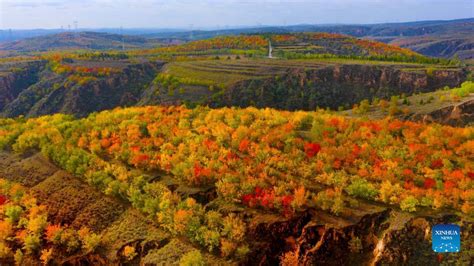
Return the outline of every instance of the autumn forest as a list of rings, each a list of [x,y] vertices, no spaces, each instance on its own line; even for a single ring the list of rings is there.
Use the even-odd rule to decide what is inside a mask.
[[[390,43],[396,34],[360,36],[363,29],[340,25],[317,31],[305,26],[217,31],[165,32],[132,36],[98,32],[64,32],[0,43],[0,265],[401,265],[472,265],[474,207],[474,101],[473,60],[463,50],[455,56],[434,56],[426,50]],[[460,225],[462,246],[460,252],[436,253],[431,248],[431,229],[435,224]],[[417,23],[374,26],[372,30],[405,32],[419,38],[427,33],[414,33]],[[463,25],[439,22],[429,29],[451,33]],[[455,35],[472,34],[472,28]]]

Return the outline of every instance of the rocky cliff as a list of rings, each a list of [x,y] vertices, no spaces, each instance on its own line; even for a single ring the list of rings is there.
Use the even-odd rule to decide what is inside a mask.
[[[292,68],[280,75],[269,78],[255,78],[238,82],[224,89],[216,89],[212,90],[205,86],[182,84],[179,89],[172,91],[152,82],[165,63],[161,62],[143,62],[128,65],[116,73],[82,84],[68,82],[67,76],[56,74],[43,67],[32,68],[0,78],[0,92],[5,92],[0,99],[0,115],[7,117],[15,117],[21,115],[31,117],[60,112],[80,116],[84,116],[92,112],[123,106],[142,105],[173,105],[188,104],[192,106],[198,104],[208,105],[212,107],[233,106],[247,107],[245,106],[268,107],[289,110],[313,110],[317,107],[328,107],[336,109],[340,106],[350,107],[364,99],[379,98],[386,98],[404,93],[408,95],[419,92],[429,92],[446,86],[455,87],[466,79],[467,71],[459,68],[449,68],[428,70],[418,67],[399,65],[332,64],[319,68],[308,69],[302,68]]]
[[[102,77],[84,84],[76,83],[71,85],[66,76],[53,73],[46,69],[37,74],[41,79],[33,79],[31,83],[27,84],[21,88],[14,85],[10,86],[12,90],[18,92],[16,97],[11,97],[11,101],[1,108],[3,116],[8,117],[15,117],[21,115],[31,117],[55,113],[62,113],[73,114],[77,116],[84,116],[92,112],[110,109],[119,106],[130,106],[136,104],[140,98],[143,89],[149,85],[155,77],[157,72],[163,64],[162,62],[145,62],[141,63],[128,65],[119,72],[106,77]],[[7,87],[0,84],[0,90]]]
[[[349,215],[334,216],[325,212],[314,210],[310,210],[290,219],[276,219],[267,218],[255,224],[250,236],[254,241],[253,253],[248,257],[245,265],[276,265],[283,260],[288,265],[451,265],[454,261],[460,265],[468,265],[472,262],[469,256],[469,250],[472,246],[473,227],[471,223],[455,215],[449,215],[429,213],[410,214],[387,208],[366,203],[362,203],[359,208],[353,208]],[[460,253],[438,254],[432,251],[431,244],[431,229],[434,224],[456,223],[461,225],[462,231],[461,238],[464,248]]]
[[[4,72],[0,71],[0,110],[2,110],[6,105],[10,103],[24,90],[39,80],[39,73],[45,66],[46,62],[42,61],[35,61],[22,64],[18,66],[13,66],[9,69],[3,69]]]
[[[417,114],[409,118],[410,120],[428,122],[433,122],[455,126],[468,126],[474,124],[474,100],[469,100],[456,105],[452,105],[447,107],[436,110],[427,114]]]
[[[242,81],[225,91],[220,104],[230,106],[244,106],[270,107],[291,110],[301,109],[306,110],[314,110],[317,106],[335,108],[342,106],[350,107],[364,99],[370,99],[374,97],[383,98],[388,98],[393,95],[399,95],[403,93],[410,95],[417,92],[429,92],[447,86],[458,86],[466,77],[466,72],[459,69],[443,69],[428,71],[422,69],[416,70],[407,70],[391,66],[375,65],[336,65],[318,69],[309,70],[301,69],[292,70],[283,75],[266,79]]]

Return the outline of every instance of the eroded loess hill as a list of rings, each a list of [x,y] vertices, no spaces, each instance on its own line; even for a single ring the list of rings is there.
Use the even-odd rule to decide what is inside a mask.
[[[10,65],[10,70],[0,77],[0,87],[3,99],[0,103],[0,114],[6,117],[16,117],[20,115],[31,117],[56,113],[73,114],[77,116],[84,116],[90,113],[120,106],[130,106],[136,104],[140,98],[144,87],[152,81],[164,62],[131,62],[127,60],[70,60],[63,62],[53,60],[49,61],[37,61],[11,64],[3,63],[3,69]]]
[[[473,142],[473,127],[457,128],[435,124],[427,125],[390,119],[378,120],[353,119],[324,112],[294,112],[249,108],[245,109],[229,108],[218,109],[198,108],[192,110],[181,107],[136,107],[102,112],[79,120],[63,114],[32,119],[0,119],[0,146],[12,152],[30,154],[41,151],[42,155],[22,158],[6,153],[2,154],[1,174],[6,178],[27,186],[47,206],[51,223],[67,223],[74,227],[86,224],[102,237],[106,252],[98,244],[96,251],[105,262],[127,259],[116,254],[130,255],[134,263],[152,263],[165,260],[171,264],[185,261],[234,264],[274,265],[278,263],[313,265],[318,264],[330,265],[357,262],[376,265],[412,263],[419,265],[459,262],[469,263],[469,249],[440,258],[430,249],[430,228],[435,223],[452,222],[462,224],[463,245],[472,246]],[[110,247],[110,235],[117,236],[128,225],[110,221],[132,207],[152,220],[148,236],[159,238],[149,246],[142,240],[128,242],[126,235]],[[59,251],[62,247],[53,245],[45,240],[40,241],[35,253],[27,254],[28,259],[38,259],[40,247]],[[43,156],[73,175],[59,180],[57,170],[51,171]],[[98,210],[98,219],[91,223],[78,218],[84,212]],[[14,251],[26,243],[4,240],[5,245]],[[97,198],[107,199],[114,208],[101,205]],[[27,236],[36,237],[38,232],[26,229]],[[11,223],[3,212],[2,222]],[[81,200],[75,201],[64,200],[70,196]],[[164,259],[165,254],[175,254]]]
[[[447,87],[433,92],[421,93],[416,93],[410,96],[404,94],[401,96],[392,96],[389,101],[378,98],[374,98],[370,101],[366,99],[357,104],[350,110],[342,111],[343,114],[359,117],[367,117],[373,119],[380,119],[389,116],[394,116],[400,119],[425,122],[434,122],[459,127],[472,125],[474,122],[474,82],[470,81],[466,81],[461,86],[454,88]]]
[[[0,110],[2,110],[10,103],[16,99],[21,92],[40,80],[39,73],[44,66],[46,62],[37,61],[33,61],[17,62],[13,62],[0,64]]]
[[[394,95],[433,91],[446,86],[453,87],[460,85],[469,75],[469,70],[452,65],[450,61],[424,57],[409,50],[373,41],[363,40],[344,35],[321,33],[249,35],[220,37],[153,49],[124,52],[67,52],[41,53],[28,59],[23,57],[1,58],[0,90],[3,94],[0,100],[0,114],[5,117],[16,117],[21,115],[29,117],[58,113],[72,114],[81,117],[91,113],[120,106],[149,105],[208,105],[212,107],[234,106],[245,107],[250,106],[275,108],[289,110],[313,110],[317,107],[348,108],[364,99],[383,98],[387,99]],[[266,59],[270,42],[273,48],[273,59]]]
[[[175,62],[167,64],[152,86],[145,91],[139,105],[153,105],[157,104],[170,105],[188,104],[192,106],[198,104],[215,107],[230,106],[238,106],[242,107],[255,106],[260,108],[267,107],[289,110],[313,110],[317,107],[329,107],[333,109],[340,107],[348,108],[364,99],[382,98],[388,100],[391,96],[403,94],[410,95],[416,93],[433,91],[446,86],[453,87],[460,85],[466,78],[467,71],[454,67],[428,67],[417,64],[403,64],[376,62],[329,60],[254,60],[243,59],[239,60],[217,60],[182,62]]]
[[[364,99],[380,98],[387,99],[394,95],[404,94],[409,95],[419,92],[433,91],[443,86],[458,86],[464,79],[466,74],[458,69],[438,69],[429,74],[422,68],[402,66],[385,66],[354,64],[343,64],[330,66],[312,70],[304,69],[292,69],[280,76],[259,80],[245,81],[234,85],[224,93],[223,102],[226,106],[245,106],[269,107],[290,110],[313,110],[318,107],[328,107],[332,109],[336,109],[341,106],[347,108]]]
[[[0,89],[3,93],[0,108],[1,114],[6,117],[15,117],[21,115],[32,117],[55,113],[63,113],[84,116],[90,113],[120,106],[147,105],[207,105],[215,107],[230,106],[246,106],[269,107],[290,110],[313,110],[317,107],[329,107],[335,109],[341,106],[347,108],[367,98],[389,98],[394,95],[433,91],[446,86],[456,87],[466,78],[468,72],[460,68],[443,66],[435,66],[429,67],[419,64],[387,63],[381,62],[330,60],[278,60],[258,59],[204,60],[166,63],[161,61],[142,60],[135,63],[125,59],[120,60],[74,59],[62,58],[49,61],[35,61],[3,64],[4,71],[0,79]]]

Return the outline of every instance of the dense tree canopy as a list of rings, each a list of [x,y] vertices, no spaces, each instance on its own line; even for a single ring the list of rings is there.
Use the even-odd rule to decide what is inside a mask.
[[[156,182],[147,172],[159,171],[170,175],[177,183],[196,188],[212,186],[216,188],[220,204],[252,208],[260,208],[288,215],[307,208],[327,210],[337,215],[351,202],[352,197],[377,201],[391,205],[398,205],[402,210],[411,212],[424,208],[439,210],[448,208],[458,210],[472,216],[474,185],[474,132],[472,127],[456,128],[434,124],[423,124],[389,119],[371,121],[349,118],[324,112],[293,112],[251,108],[243,109],[232,108],[212,109],[201,107],[190,109],[182,107],[136,107],[101,112],[79,120],[63,115],[48,116],[34,119],[0,120],[0,147],[10,147],[19,152],[37,148],[66,170],[86,180],[106,193],[129,200],[134,206],[153,217],[171,233],[185,236],[211,250],[218,249],[226,256],[247,250],[243,241],[246,225],[241,216],[216,210],[208,210],[192,198],[181,197],[161,182]],[[128,167],[142,170],[137,172]]]

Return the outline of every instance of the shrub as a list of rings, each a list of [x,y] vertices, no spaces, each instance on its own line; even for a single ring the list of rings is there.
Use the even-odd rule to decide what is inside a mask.
[[[77,251],[81,246],[81,243],[78,237],[76,232],[72,229],[66,229],[62,232],[61,236],[60,243],[65,247],[67,252],[70,253]]]
[[[34,234],[30,234],[26,236],[24,242],[24,248],[27,254],[31,254],[33,253],[40,248],[41,242],[40,238],[38,235]]]
[[[181,266],[201,266],[205,265],[204,259],[201,253],[198,250],[194,250],[187,253],[180,259],[179,264]]]
[[[96,248],[100,245],[101,241],[101,240],[100,236],[94,233],[90,232],[90,230],[89,229],[84,227],[85,228],[81,228],[78,232],[80,238],[82,242],[82,246],[84,250],[88,253],[95,251]]]
[[[52,259],[53,249],[54,248],[49,248],[51,249],[43,249],[41,252],[41,254],[40,259],[44,266],[45,265],[49,265],[49,261]]]
[[[426,196],[421,199],[420,205],[426,207],[432,207],[433,203],[433,198],[428,196]]]
[[[398,197],[402,191],[401,185],[397,184],[393,185],[390,181],[386,180],[381,185],[379,191],[379,199],[384,202],[393,204],[399,202]]]
[[[416,211],[416,207],[419,203],[417,199],[416,198],[412,196],[409,196],[405,198],[405,199],[401,201],[400,206],[401,210],[405,211],[412,212]]]
[[[128,246],[125,246],[123,252],[123,256],[129,261],[133,260],[138,254],[137,253],[135,247],[126,245]]]
[[[365,179],[357,178],[358,179],[354,179],[350,185],[346,187],[346,191],[349,195],[372,200],[376,198],[378,194],[378,190],[374,187],[374,185],[370,183],[366,180]]]
[[[395,95],[396,96],[391,96],[390,101],[391,104],[398,105],[398,100],[399,102],[400,97]]]
[[[380,100],[379,105],[382,111],[385,111],[386,109],[389,105],[389,103],[385,100],[381,99],[383,100]]]
[[[359,112],[359,105],[358,104],[354,104],[352,107],[352,112],[356,114],[360,113]]]
[[[406,98],[403,98],[402,104],[405,105],[409,105],[407,106],[411,105],[411,102],[407,99],[409,98],[404,97]]]
[[[331,207],[333,203],[332,196],[333,192],[327,191],[322,191],[317,193],[314,199],[316,205],[323,210],[327,210]]]
[[[40,215],[38,216],[30,219],[28,223],[28,228],[29,232],[31,232],[35,234],[42,234],[47,225],[47,219],[46,215]]]
[[[302,130],[310,130],[312,126],[313,120],[313,116],[309,115],[305,115],[301,120],[297,128],[297,129]]]
[[[5,215],[7,216],[7,220],[12,224],[16,224],[20,218],[21,214],[23,213],[23,209],[19,206],[15,205],[10,205],[5,208]]]
[[[394,116],[398,114],[400,111],[400,109],[396,106],[390,106],[388,112],[390,116]]]
[[[0,243],[2,240],[6,240],[13,232],[13,228],[11,224],[11,223],[6,220],[1,221],[0,219]]]
[[[199,234],[196,240],[208,248],[209,251],[211,252],[217,248],[219,247],[220,237],[221,237],[219,233],[219,232],[211,230],[207,230],[206,227],[202,226]]]
[[[465,97],[469,95],[470,93],[474,93],[474,82],[470,81],[465,81],[467,82],[462,83],[461,87],[459,88],[454,89],[455,94],[459,96],[460,97]]]
[[[239,259],[241,259],[245,258],[250,251],[249,247],[247,245],[243,245],[238,247],[235,253],[235,257]]]
[[[15,265],[22,265],[24,256],[23,251],[22,253],[21,249],[17,249],[17,251],[15,253],[14,257]]]
[[[361,101],[359,105],[358,112],[360,114],[364,114],[368,112],[370,108],[370,103],[368,99],[365,99]]]
[[[223,225],[223,234],[227,236],[232,240],[240,242],[244,238],[246,231],[246,226],[245,222],[241,220],[238,216],[232,213],[226,217],[224,218]]]
[[[337,215],[342,211],[344,207],[344,203],[343,196],[341,192],[342,191],[338,189],[334,190],[332,189],[329,189],[322,191],[317,194],[314,199],[316,205],[323,210],[329,210],[333,213]]]
[[[294,194],[293,200],[291,204],[294,209],[297,210],[301,209],[306,203],[307,195],[304,185],[299,188],[295,189]]]
[[[0,259],[5,259],[10,258],[13,254],[12,255],[12,250],[3,242],[0,241]]]
[[[334,198],[334,202],[331,208],[331,212],[336,215],[339,215],[342,211],[344,207],[344,202],[343,197],[341,193],[336,193],[336,197]]]
[[[374,97],[372,100],[372,105],[374,106],[378,106],[379,105],[381,100],[377,97]]]
[[[221,250],[222,256],[226,257],[230,257],[233,254],[237,247],[237,245],[235,242],[224,239],[222,239],[221,242]]]

